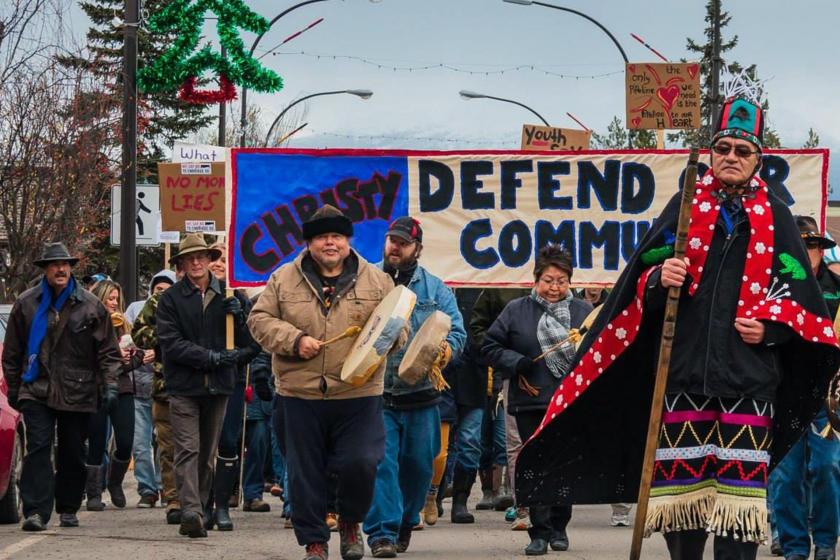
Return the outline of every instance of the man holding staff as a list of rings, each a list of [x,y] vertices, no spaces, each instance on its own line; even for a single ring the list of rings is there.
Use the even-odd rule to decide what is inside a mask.
[[[577,353],[574,367],[556,392],[540,429],[523,449],[517,467],[517,494],[524,503],[601,503],[632,502],[639,496],[643,459],[652,400],[655,363],[668,288],[679,288],[678,314],[672,331],[673,346],[664,394],[664,404],[644,533],[663,532],[673,559],[701,560],[708,534],[713,533],[715,559],[755,559],[759,542],[766,539],[766,489],[768,473],[802,434],[821,405],[840,358],[830,318],[790,211],[760,178],[763,117],[753,86],[738,75],[722,109],[711,145],[711,168],[693,188],[687,232],[676,229],[681,193],[670,201],[634,254]],[[686,235],[685,259],[673,259],[675,236]]]
[[[288,461],[291,494],[294,498],[292,519],[297,540],[306,550],[305,560],[326,560],[330,530],[326,524],[329,476],[337,476],[339,527],[342,557],[347,560],[363,558],[364,550],[359,524],[364,520],[372,501],[377,465],[383,456],[385,440],[382,401],[385,361],[364,384],[356,386],[341,381],[342,367],[354,342],[352,337],[340,338],[349,327],[361,327],[382,300],[395,286],[384,272],[366,261],[349,246],[354,225],[342,212],[327,204],[302,225],[307,247],[293,262],[285,264],[274,272],[248,318],[248,324],[254,337],[264,350],[271,353],[277,391],[283,403],[285,434],[280,434]],[[329,344],[323,343],[332,338],[340,339]]]

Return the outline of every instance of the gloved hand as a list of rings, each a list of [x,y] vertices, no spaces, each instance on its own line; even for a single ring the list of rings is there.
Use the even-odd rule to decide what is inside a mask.
[[[103,396],[102,406],[103,406],[105,410],[110,411],[114,410],[117,406],[119,395],[118,386],[114,384],[107,384]]]
[[[531,372],[535,365],[532,359],[528,357],[522,357],[517,363],[515,368],[517,375],[526,375]]]
[[[245,320],[244,311],[238,298],[234,297],[228,297],[223,300],[223,309],[225,313],[233,315],[236,324],[241,325]]]
[[[8,401],[10,406],[15,410],[20,411],[19,404],[19,392],[17,391],[12,392],[10,391],[7,396]]]
[[[259,399],[263,401],[271,401],[273,398],[273,392],[271,389],[267,378],[258,378],[254,380],[253,385]]]
[[[229,349],[231,350],[209,351],[209,364],[211,368],[216,368],[223,366],[235,365],[239,357],[240,350],[236,349]]]

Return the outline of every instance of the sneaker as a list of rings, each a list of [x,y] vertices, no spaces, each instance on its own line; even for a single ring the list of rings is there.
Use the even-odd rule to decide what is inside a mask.
[[[21,527],[23,531],[28,531],[32,532],[37,531],[43,531],[46,529],[46,525],[43,520],[40,514],[35,513],[31,515],[25,519]]]
[[[374,541],[370,544],[372,558],[397,558],[397,550],[395,544],[386,538],[381,538]]]
[[[157,494],[148,494],[141,497],[137,504],[136,508],[154,508],[156,504],[157,500]]]
[[[406,552],[410,544],[412,529],[411,527],[401,527],[398,534],[397,539],[395,546],[397,552],[402,553]]]
[[[358,523],[339,521],[340,547],[341,556],[343,560],[360,560],[364,555],[364,547],[362,534]]]
[[[59,515],[60,523],[60,527],[79,527],[79,521],[75,513],[62,513]]]
[[[312,543],[305,546],[306,554],[303,560],[328,560],[328,543]]]
[[[512,523],[516,518],[516,514],[517,508],[514,506],[508,507],[505,513],[505,521],[509,523]]]
[[[516,509],[516,516],[515,520],[511,523],[511,530],[516,531],[525,531],[529,529],[531,525],[529,519],[528,508],[525,507],[521,507]]]
[[[270,512],[270,505],[259,498],[254,499],[245,501],[243,507],[243,511],[248,512]]]
[[[628,527],[630,523],[629,514],[612,514],[611,516],[610,525],[613,527]]]
[[[338,531],[338,514],[331,512],[327,514],[326,523],[331,532],[335,532]]]
[[[283,488],[278,485],[279,484],[273,484],[270,489],[269,491],[272,496],[278,497],[282,497],[284,493]]]

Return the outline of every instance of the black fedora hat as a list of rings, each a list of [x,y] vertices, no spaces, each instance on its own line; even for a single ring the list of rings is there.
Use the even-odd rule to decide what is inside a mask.
[[[60,242],[56,242],[52,243],[45,243],[43,249],[42,255],[32,263],[42,268],[46,267],[51,262],[62,261],[66,261],[72,266],[76,264],[79,259],[70,255],[64,244]]]

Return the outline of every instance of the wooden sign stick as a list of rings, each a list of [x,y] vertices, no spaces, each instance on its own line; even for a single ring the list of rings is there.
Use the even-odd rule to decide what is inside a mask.
[[[653,397],[646,441],[644,459],[630,553],[630,560],[639,560],[644,532],[656,453],[660,434],[662,412],[670,362],[681,288],[669,287],[661,336]],[[699,157],[699,150],[692,147],[683,181],[681,202],[674,248],[674,258],[682,260],[684,256],[697,175],[697,164]]]

